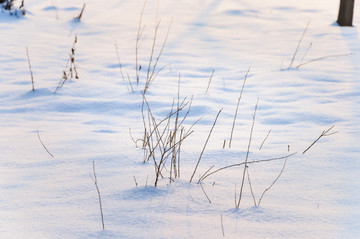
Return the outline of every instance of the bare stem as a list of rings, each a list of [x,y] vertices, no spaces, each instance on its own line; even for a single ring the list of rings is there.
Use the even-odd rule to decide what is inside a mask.
[[[351,53],[347,54],[346,54],[330,55],[321,57],[313,59],[303,63],[299,64],[296,68],[299,68],[301,66],[314,62],[322,60],[328,58],[340,57],[354,55]]]
[[[225,236],[224,227],[223,222],[223,218],[222,214],[220,214],[221,218],[221,222],[222,234],[224,238]]]
[[[206,141],[202,150],[199,158],[193,173],[190,179],[190,182],[192,182],[192,180],[195,174],[201,160],[201,159],[206,147],[209,140],[212,132],[216,124],[218,118],[222,110],[222,108],[218,113],[213,124]]]
[[[271,131],[271,129],[270,129],[267,134],[265,138],[261,144],[259,148],[259,150],[261,150],[263,146],[263,145],[267,139]]]
[[[305,28],[301,37],[299,41],[296,49],[293,56],[291,61],[288,67],[288,69],[291,68],[297,54],[299,48],[304,36],[308,29],[309,25],[311,21],[310,20],[307,24],[306,28]]]
[[[80,13],[76,18],[77,21],[80,21],[84,11],[86,5],[84,2],[82,9]]]
[[[92,179],[95,185],[98,195],[98,197],[100,209],[102,223],[102,227],[104,231],[105,230],[104,219],[102,207],[101,196],[99,188],[97,183],[97,179],[95,169],[95,163],[93,159],[93,175]]]
[[[31,76],[32,87],[32,91],[36,90],[35,89],[34,84],[33,74],[31,65],[29,55],[28,48],[26,45],[26,50],[28,62],[30,74]]]
[[[303,151],[303,155],[304,154],[316,143],[323,137],[325,136],[329,136],[334,134],[338,132],[337,131],[335,132],[329,133],[329,131],[333,129],[335,125],[332,126],[328,129],[323,131],[320,135],[308,148]]]
[[[204,176],[215,166],[213,164],[199,179],[197,183],[201,183],[199,182],[202,181]]]
[[[305,52],[299,64],[296,68],[300,68],[299,67],[302,63],[305,57],[312,46],[312,42],[311,42]]]
[[[243,172],[241,185],[239,195],[239,199],[236,207],[239,208],[241,201],[242,197],[242,193],[245,179],[245,175],[247,168],[247,164],[250,151],[251,141],[252,141],[252,137],[255,121],[256,113],[258,105],[259,98],[255,107],[253,116],[252,125],[250,133],[248,146],[245,161],[244,168]]]
[[[281,157],[278,157],[274,158],[259,160],[249,161],[248,160],[247,165],[251,164],[258,163],[266,162],[275,161],[288,158],[296,154],[297,152]],[[245,162],[241,162],[241,163],[229,165],[218,169],[202,177],[202,180],[204,180],[208,177],[220,171],[233,167],[237,167],[241,166],[245,164]]]
[[[200,186],[202,190],[210,204],[212,203],[210,199],[204,189],[202,185],[202,183],[200,183]]]
[[[231,148],[231,146],[233,134],[234,129],[237,116],[239,106],[242,95],[244,88],[247,78],[248,74],[250,70],[250,67],[249,67],[247,72],[244,78],[242,87],[238,100],[236,109],[233,122],[230,138],[229,143],[229,148]]]
[[[207,94],[212,80],[215,70],[213,70],[208,82],[208,85],[205,93]]]
[[[159,20],[156,25],[154,35],[152,48],[150,57],[147,71],[147,75],[145,84],[144,93],[146,93],[146,92],[155,78],[164,68],[165,67],[161,67],[158,71],[157,67],[160,57],[161,59],[162,54],[167,42],[170,31],[172,24],[172,19],[168,28],[167,33],[163,42],[160,50],[157,56],[153,65],[152,64],[154,56],[154,54],[157,38],[157,34],[158,30],[161,20]]]
[[[258,206],[260,206],[261,202],[262,199],[266,192],[270,190],[274,184],[275,184],[282,174],[285,168],[287,160],[285,160],[282,168],[278,176],[277,177],[269,187],[265,189],[260,198],[258,202]]]
[[[253,191],[252,186],[250,179],[249,171],[249,167],[247,165],[247,171],[246,169],[247,173],[247,176],[249,184],[251,194],[254,202],[254,206],[257,206],[255,196]]]
[[[38,129],[37,131],[37,135],[39,140],[43,147],[47,152],[50,156],[54,158],[53,154],[50,153],[50,152],[44,144],[41,139],[39,133]]]
[[[162,20],[159,20],[156,25],[153,39],[153,43],[152,45],[150,57],[148,65],[147,74],[145,85],[144,93],[146,92],[149,86],[150,82],[150,74],[152,62],[154,56],[154,52],[156,44],[158,28],[159,28],[161,21]]]
[[[136,64],[136,77],[137,85],[139,82],[141,66],[138,62],[138,58],[139,42],[142,36],[142,34],[144,30],[145,26],[142,25],[142,22],[143,14],[146,4],[146,0],[145,0],[141,11],[138,27],[137,37],[136,40],[135,54],[136,60],[135,58]]]

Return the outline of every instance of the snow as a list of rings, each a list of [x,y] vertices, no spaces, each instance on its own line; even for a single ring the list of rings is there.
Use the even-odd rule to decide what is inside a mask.
[[[355,8],[354,27],[341,28],[335,24],[339,4],[338,0],[300,1],[200,0],[166,1],[147,1],[142,19],[145,26],[139,48],[139,62],[142,67],[140,83],[136,85],[135,62],[135,43],[143,1],[100,1],[88,0],[80,22],[73,21],[85,3],[80,1],[35,1],[25,1],[26,15],[17,17],[2,10],[0,14],[0,133],[0,238],[277,238],[356,238],[360,233],[359,121],[360,117],[360,65],[358,1]],[[184,125],[187,129],[198,120],[193,132],[181,145],[181,177],[169,184],[169,161],[157,188],[153,186],[155,178],[153,160],[143,164],[144,151],[135,145],[129,133],[136,139],[143,138],[142,97],[155,24],[160,19],[155,52],[156,57],[171,23],[169,37],[157,67],[165,67],[154,80],[145,96],[158,122],[166,116],[177,98],[180,77],[180,98],[192,99],[192,106]],[[195,182],[211,167],[215,169],[245,161],[255,106],[259,100],[249,154],[249,161],[269,159],[297,153],[287,159],[286,166],[280,178],[262,199],[260,206],[254,206],[248,180],[244,184],[243,196],[239,209],[235,208],[235,187],[238,197],[244,166],[226,169],[206,178],[201,185]],[[256,201],[281,172],[284,160],[250,164],[248,169]],[[78,40],[75,46],[75,57],[79,78],[68,81],[54,94],[67,64],[76,35]],[[250,68],[239,106],[231,149],[223,146],[224,139],[228,145],[237,103],[245,75]],[[105,230],[102,229],[97,191],[93,182],[93,161],[96,166],[96,173],[103,206]],[[223,108],[211,135],[192,183],[189,181],[217,114]],[[324,131],[333,126],[334,135],[323,137],[304,154],[304,150]],[[296,68],[311,43],[303,62],[327,56],[340,55],[312,62]],[[289,66],[297,45],[308,22],[309,26],[305,33],[293,64]],[[29,52],[35,87],[32,92],[26,47]],[[122,78],[117,57],[118,52],[124,75],[129,74],[134,91],[127,80]],[[270,129],[271,131],[261,150],[259,148]],[[40,142],[39,137],[47,149],[54,157],[48,154]],[[207,91],[210,75],[215,71]]]

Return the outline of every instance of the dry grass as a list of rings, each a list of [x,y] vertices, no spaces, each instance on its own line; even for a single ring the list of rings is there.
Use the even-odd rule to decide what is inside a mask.
[[[146,98],[145,94],[143,94],[142,113],[143,124],[144,130],[142,139],[134,140],[135,143],[142,141],[142,148],[145,150],[143,162],[149,162],[150,160],[154,162],[155,181],[154,185],[157,186],[160,178],[164,178],[164,174],[163,171],[167,168],[165,164],[170,163],[169,180],[170,183],[176,178],[180,177],[180,163],[181,147],[184,140],[194,132],[192,129],[196,122],[191,125],[189,129],[185,129],[184,123],[191,110],[192,99],[188,100],[185,98],[180,101],[180,89],[177,96],[176,105],[174,99],[170,111],[167,116],[160,120],[157,120],[151,109],[150,105]],[[180,78],[179,80],[179,90],[180,88]]]
[[[63,74],[61,79],[59,83],[54,92],[55,93],[61,88],[62,88],[65,83],[69,80],[75,79],[79,79],[79,77],[76,63],[75,58],[75,54],[77,39],[77,35],[75,35],[73,45],[71,49],[71,53],[69,54],[69,58],[66,65],[64,71],[63,69]],[[70,61],[70,65],[69,63]]]

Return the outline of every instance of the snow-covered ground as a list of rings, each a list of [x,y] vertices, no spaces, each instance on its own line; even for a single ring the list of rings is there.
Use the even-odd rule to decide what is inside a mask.
[[[140,82],[136,84],[136,40],[143,1],[69,1],[25,1],[26,15],[18,17],[0,11],[0,238],[357,238],[360,234],[360,146],[360,42],[358,30],[360,3],[356,2],[353,28],[341,28],[335,24],[339,0],[298,1],[282,0],[219,0],[147,1],[142,18],[143,30],[138,50]],[[180,77],[180,98],[192,99],[191,111],[183,124],[188,130],[195,121],[194,131],[181,145],[181,176],[169,184],[170,159],[166,164],[158,187],[154,187],[155,177],[153,160],[143,164],[144,151],[133,142],[128,129],[135,140],[143,137],[142,96],[156,22],[160,20],[155,51],[156,57],[171,25],[166,45],[157,67],[164,67],[144,94],[158,122],[166,117],[178,95],[178,83]],[[296,154],[288,158],[280,178],[262,199],[260,206],[255,206],[246,175],[240,207],[235,209],[235,193],[238,200],[244,165],[223,170],[206,178],[201,185],[195,182],[213,165],[213,170],[245,161],[257,100],[257,108],[248,160],[262,160]],[[284,164],[283,159],[248,165],[248,173],[256,202],[278,176]],[[76,35],[75,58],[79,79],[69,80],[54,94],[69,60]],[[250,69],[238,109],[231,149],[228,145],[237,104],[246,72]],[[98,196],[93,179],[93,161],[101,195],[105,227],[102,231]],[[222,110],[211,134],[192,183],[188,183],[217,115]],[[304,150],[324,131],[334,125],[335,134],[323,137],[304,154]],[[35,92],[32,89],[26,47],[28,51],[34,79]],[[292,57],[308,23],[308,27],[292,64]],[[85,2],[85,8],[80,22],[74,21]],[[127,78],[128,73],[132,83],[133,93]],[[270,133],[260,150],[262,143],[271,129]],[[119,67],[119,58],[122,66],[122,74]]]

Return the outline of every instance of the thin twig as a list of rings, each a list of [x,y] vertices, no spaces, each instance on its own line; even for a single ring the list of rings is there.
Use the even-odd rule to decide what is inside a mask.
[[[216,124],[218,118],[220,114],[223,109],[221,109],[218,113],[213,124],[206,141],[202,150],[199,158],[193,173],[190,179],[190,182],[192,182],[192,180],[195,174],[201,160],[201,159],[206,147],[212,132]]]
[[[273,185],[275,184],[282,174],[284,170],[286,165],[287,160],[287,158],[284,162],[283,166],[278,176],[277,177],[269,187],[265,189],[260,198],[258,202],[258,206],[260,206],[261,202],[262,199],[266,192],[270,190]]]
[[[142,22],[143,14],[146,4],[146,0],[145,0],[141,11],[138,27],[137,37],[136,40],[135,54],[136,60],[135,58],[136,64],[136,77],[137,85],[139,82],[140,75],[139,71],[141,70],[141,65],[139,65],[138,60],[138,54],[139,46],[139,42],[142,36],[143,30],[144,32],[145,24],[143,27]]]
[[[156,25],[154,35],[152,48],[151,52],[147,71],[147,75],[145,85],[144,92],[145,94],[153,81],[156,77],[165,67],[166,66],[161,67],[158,71],[157,67],[160,57],[161,59],[162,54],[167,42],[170,31],[172,24],[173,19],[171,19],[165,38],[163,42],[160,50],[155,60],[155,62],[153,66],[152,64],[154,55],[155,45],[156,47],[157,34],[159,26],[161,22],[161,20],[160,19]]]
[[[142,139],[135,140],[132,135],[131,130],[131,128],[129,128],[129,133],[132,140],[136,146],[136,149],[138,147],[137,143],[138,141],[142,141]]]
[[[263,145],[267,139],[271,131],[271,129],[270,129],[267,134],[265,138],[261,144],[259,148],[259,150],[261,150],[263,146]]]
[[[176,142],[178,131],[178,127],[179,127],[178,123],[180,104],[180,74],[178,80],[178,84],[177,103],[177,111],[175,119],[173,135],[173,141]],[[172,153],[172,157],[171,161],[172,167],[170,170],[170,179],[171,177],[172,168],[174,171],[174,176],[176,179],[178,175],[176,174],[178,173],[177,168],[177,162],[180,160],[176,158],[178,156],[177,151],[181,152],[180,151],[180,143],[178,148],[174,147],[173,148]],[[180,138],[181,140],[181,137]]]
[[[178,170],[178,176],[180,179],[181,174],[180,173],[180,162],[181,150],[180,150],[182,143],[182,141],[179,142],[179,143],[177,155],[178,165],[177,164],[178,168],[177,166]],[[180,134],[180,139],[183,137],[184,127],[182,127]]]
[[[212,73],[209,79],[207,88],[205,93],[207,94],[212,80],[214,73],[215,70],[213,69]]]
[[[302,64],[305,57],[312,46],[312,42],[311,42],[305,52],[299,64],[296,68],[300,68],[298,67]]]
[[[298,153],[296,152],[282,157],[273,158],[260,160],[249,161],[247,162],[248,166],[250,164],[266,162],[275,161],[288,158]],[[218,172],[228,168],[241,166],[245,164],[245,162],[241,162],[243,163],[234,164],[226,166],[223,167],[216,170],[212,172],[207,174],[207,175],[202,177],[202,180],[204,180],[208,177]]]
[[[338,132],[337,131],[335,132],[329,133],[329,131],[333,129],[335,125],[332,126],[328,129],[323,131],[319,137],[305,150],[303,151],[303,155],[304,154],[317,142],[323,137],[325,136],[329,136],[334,134]]]
[[[309,20],[309,22],[307,24],[306,28],[305,28],[301,37],[299,41],[296,49],[293,56],[291,61],[288,67],[288,69],[291,68],[296,56],[301,43],[305,34],[308,29],[309,23],[310,25],[311,20]]]
[[[84,2],[82,9],[80,13],[75,19],[78,21],[80,21],[84,11],[86,5]]]
[[[202,183],[200,183],[200,186],[202,190],[210,204],[212,203],[210,199],[204,189],[202,185]]]
[[[203,177],[215,166],[213,164],[199,179],[197,183],[201,183],[199,182],[202,181]]]
[[[91,177],[95,185],[98,195],[99,204],[100,210],[101,215],[102,225],[103,230],[105,230],[104,219],[102,207],[102,204],[100,191],[97,183],[97,179],[95,169],[95,163],[93,159],[93,177]]]
[[[41,139],[39,133],[38,129],[37,131],[37,135],[39,140],[43,147],[47,152],[50,156],[54,158],[53,154],[50,153],[50,152],[44,144]]]
[[[145,94],[150,84],[150,75],[151,67],[154,55],[155,48],[156,44],[158,28],[159,28],[161,21],[162,20],[159,20],[156,25],[153,39],[153,43],[152,45],[150,57],[148,65],[146,81],[145,83],[144,94]]]
[[[237,205],[237,185],[235,182],[234,194],[234,198],[235,208]]]
[[[250,151],[251,141],[252,141],[252,137],[255,121],[257,108],[258,106],[259,98],[255,107],[253,116],[252,125],[250,133],[248,145],[247,150],[244,167],[241,184],[239,195],[239,199],[238,201],[237,208],[239,208],[241,201],[242,197],[242,193],[245,179],[245,175],[247,168],[247,164]]]
[[[224,238],[225,236],[224,227],[223,222],[223,218],[222,214],[220,214],[221,218],[221,222],[222,234]]]
[[[328,58],[338,57],[347,56],[354,55],[351,53],[347,54],[346,54],[330,55],[318,58],[313,59],[298,65],[296,68],[299,68],[301,66],[314,62],[322,60]]]
[[[35,91],[34,82],[32,69],[29,56],[28,48],[26,45],[26,50],[28,62],[30,74],[31,76],[32,87],[32,91]]]
[[[254,206],[257,206],[255,197],[252,186],[250,179],[249,171],[249,167],[247,165],[247,171],[246,169],[247,173],[247,176],[249,184],[251,194],[254,202]]]
[[[231,148],[231,146],[233,134],[234,129],[237,116],[239,106],[242,95],[244,88],[247,78],[248,74],[250,70],[250,67],[249,67],[247,72],[244,78],[242,87],[238,100],[236,109],[233,122],[230,138],[229,143],[229,148]]]

